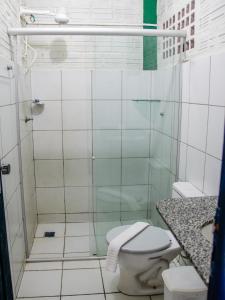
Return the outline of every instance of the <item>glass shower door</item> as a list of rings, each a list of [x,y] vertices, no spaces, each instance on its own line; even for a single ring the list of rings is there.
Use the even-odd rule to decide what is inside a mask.
[[[105,255],[107,250],[106,239],[107,232],[113,227],[125,224],[131,224],[139,220],[147,221],[157,226],[163,227],[165,226],[156,209],[158,200],[171,197],[172,184],[175,180],[177,172],[179,121],[179,101],[180,97],[179,90],[179,67],[172,68],[158,71],[125,71],[112,75],[109,71],[100,73],[103,77],[103,89],[108,76],[111,81],[114,76],[121,77],[121,81],[117,81],[121,90],[120,98],[112,100],[109,89],[104,99],[93,99],[93,128],[92,132],[93,144],[93,210],[94,236],[96,243],[96,255]],[[98,71],[94,71],[93,77],[97,76]]]
[[[106,242],[106,235],[109,230],[116,226],[124,224],[130,224],[138,220],[147,220],[148,216],[150,161],[150,101],[149,103],[150,72],[135,71],[126,72],[94,71],[93,77],[98,77],[100,72],[102,77],[103,85],[103,90],[108,79],[114,87],[118,92],[114,100],[111,95],[112,89],[109,89],[102,100],[93,98],[93,130],[92,134],[93,142],[93,208],[94,232],[96,243],[96,251],[97,255],[105,255],[107,247]],[[147,93],[143,97],[143,85]]]

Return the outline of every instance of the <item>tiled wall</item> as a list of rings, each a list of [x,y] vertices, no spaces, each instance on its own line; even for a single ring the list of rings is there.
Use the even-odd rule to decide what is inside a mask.
[[[143,40],[141,37],[91,36],[63,36],[59,37],[49,36],[35,36],[29,38],[31,44],[38,51],[38,55],[36,65],[42,68],[54,67],[59,68],[96,69],[142,69],[143,63]],[[60,0],[56,1],[46,0],[26,0],[26,6],[38,9],[54,10],[58,7],[62,6],[67,8],[67,12],[70,19],[70,23],[92,23],[109,24],[113,23],[118,24],[143,24],[143,1],[139,0],[84,0],[68,1]],[[53,18],[37,17],[37,23],[54,23]]]
[[[225,73],[224,69],[225,59],[225,53],[221,53],[210,56],[197,58],[187,63],[183,64],[182,85],[182,113],[181,134],[180,157],[180,167],[179,176],[180,180],[185,180],[189,181],[199,189],[208,195],[218,195],[219,187],[221,164],[224,128],[225,106],[225,94],[224,79]]]
[[[15,26],[19,25],[19,19],[18,15],[19,7],[22,1],[11,0],[7,1],[0,1],[0,27],[1,31],[0,42],[0,52],[1,56],[0,63],[0,89],[1,93],[0,110],[0,129],[1,133],[0,144],[0,153],[1,163],[11,164],[11,171],[10,175],[3,176],[3,193],[5,204],[5,211],[7,224],[8,238],[13,284],[15,295],[19,287],[21,277],[23,273],[23,266],[25,258],[25,249],[24,232],[22,216],[22,194],[24,193],[27,207],[31,213],[32,202],[29,193],[31,189],[31,176],[27,174],[27,168],[32,169],[33,162],[32,151],[28,146],[31,136],[32,126],[25,126],[24,118],[26,113],[25,109],[27,98],[25,93],[29,87],[23,74],[24,70],[20,67],[20,84],[19,99],[17,97],[15,82],[15,66],[11,60],[13,52],[7,33],[8,26]],[[34,212],[29,215],[31,217],[27,220],[28,236],[29,245],[33,244],[32,243],[34,226],[35,222],[35,213]],[[22,177],[20,171],[20,166],[19,149],[20,145],[24,154]],[[21,126],[21,140],[18,139],[17,130]],[[13,66],[12,71],[7,71],[7,66]],[[17,116],[17,111],[20,112],[19,122]],[[22,187],[22,180],[24,183],[24,192]],[[20,100],[20,105],[16,103]]]
[[[5,204],[5,210],[6,214],[9,243],[10,256],[11,260],[12,276],[15,293],[18,291],[20,281],[23,271],[23,266],[25,258],[25,247],[24,232],[22,214],[22,198],[21,192],[24,192],[26,205],[29,211],[29,221],[27,218],[28,237],[29,245],[31,245],[33,239],[35,223],[35,216],[36,212],[31,213],[30,208],[32,203],[29,192],[31,188],[31,183],[30,172],[28,176],[27,170],[28,168],[32,171],[33,163],[32,151],[26,146],[32,144],[30,140],[32,136],[32,126],[26,126],[24,121],[25,115],[24,109],[27,99],[23,91],[27,90],[28,86],[21,82],[21,88],[19,94],[19,104],[17,104],[16,88],[15,83],[15,67],[13,63],[4,59],[1,59],[0,64],[0,88],[1,92],[0,115],[1,127],[0,152],[1,164],[11,164],[11,173],[2,177],[3,183],[3,193]],[[20,146],[22,148],[22,152],[24,155],[22,177],[21,175],[19,151]],[[17,118],[17,108],[20,112],[21,133],[20,140],[17,131],[20,125]],[[13,66],[12,71],[7,71],[7,66]],[[21,80],[26,78],[21,73],[20,78]],[[24,190],[22,184],[22,180],[24,183]]]

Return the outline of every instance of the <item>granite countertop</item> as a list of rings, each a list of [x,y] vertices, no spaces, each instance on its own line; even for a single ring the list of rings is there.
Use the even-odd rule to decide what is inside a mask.
[[[217,203],[217,197],[205,197],[201,198],[173,199],[162,200],[158,202],[157,208],[163,219],[187,254],[189,259],[190,259],[198,272],[207,285],[209,281],[210,267],[212,245],[203,235],[200,228],[209,223],[214,219]]]

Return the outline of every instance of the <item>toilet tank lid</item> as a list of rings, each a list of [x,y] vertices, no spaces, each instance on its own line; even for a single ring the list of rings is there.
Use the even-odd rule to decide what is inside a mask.
[[[177,192],[182,198],[200,197],[202,197],[205,195],[201,192],[189,182],[176,182],[174,183],[173,184],[173,190]]]
[[[123,252],[140,254],[143,253],[152,253],[161,251],[166,249],[171,246],[171,241],[166,231],[158,227],[150,226],[149,225],[146,229],[129,241],[121,248],[122,253]],[[106,238],[106,239],[108,243],[117,236],[125,230],[131,226],[132,225],[123,225],[114,228],[107,233]]]

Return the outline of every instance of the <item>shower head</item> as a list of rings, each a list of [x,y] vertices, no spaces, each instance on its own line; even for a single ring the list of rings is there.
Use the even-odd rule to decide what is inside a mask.
[[[62,7],[62,8],[57,9],[56,13],[50,12],[52,11],[42,10],[30,9],[25,7],[21,7],[20,10],[20,16],[21,18],[25,18],[25,16],[29,16],[33,18],[34,22],[35,20],[35,15],[40,15],[53,16],[55,20],[56,23],[61,24],[67,24],[69,21],[69,17],[67,16],[65,8]]]
[[[65,8],[62,8],[58,9],[58,10],[55,15],[55,22],[59,24],[67,24],[69,22],[69,18],[66,14],[66,12]]]

